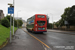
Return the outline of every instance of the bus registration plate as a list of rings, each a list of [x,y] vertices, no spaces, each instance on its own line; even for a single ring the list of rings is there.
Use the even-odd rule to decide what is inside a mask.
[[[38,30],[45,30],[45,28],[38,28]]]

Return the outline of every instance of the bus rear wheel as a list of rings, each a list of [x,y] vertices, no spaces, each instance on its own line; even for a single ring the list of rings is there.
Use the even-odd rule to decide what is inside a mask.
[[[34,30],[32,28],[32,33],[34,33]]]

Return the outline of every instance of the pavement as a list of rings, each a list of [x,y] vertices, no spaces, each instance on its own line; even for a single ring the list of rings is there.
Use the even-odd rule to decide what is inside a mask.
[[[61,32],[75,32],[75,31],[70,31],[62,30],[50,29],[46,29],[49,31],[54,31],[58,32],[56,31]]]
[[[59,30],[51,29],[47,29],[48,33],[49,31],[52,32],[57,32],[67,34],[75,35],[75,31],[69,31]]]
[[[28,32],[26,29],[26,28],[18,29],[15,33],[14,37],[13,36],[12,43],[7,44],[4,48],[1,49],[1,50],[75,50],[75,35],[74,34],[75,34],[75,32],[61,31],[61,30],[51,30],[51,29],[48,29],[48,31],[43,33],[42,35],[41,33],[32,33],[32,32]],[[22,29],[23,29],[23,30]]]
[[[3,50],[44,50],[44,48],[42,44],[30,36],[21,29],[18,29],[15,34],[15,35],[12,40],[12,43],[7,44],[4,48],[0,49]]]

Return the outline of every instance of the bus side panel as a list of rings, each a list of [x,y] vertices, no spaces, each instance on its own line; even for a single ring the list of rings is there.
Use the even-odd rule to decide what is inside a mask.
[[[37,29],[37,25],[35,24],[37,24],[36,20],[37,20],[36,16],[38,15],[35,15],[34,26],[34,31],[35,33]]]
[[[32,31],[34,27],[34,20],[33,20],[29,22],[28,23],[26,28],[28,29],[26,30]]]

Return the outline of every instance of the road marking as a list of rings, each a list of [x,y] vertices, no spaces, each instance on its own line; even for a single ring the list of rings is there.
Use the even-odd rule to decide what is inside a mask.
[[[44,45],[48,48],[50,48],[50,47],[40,40],[34,36],[23,29],[22,30],[24,31],[34,38],[38,41]]]
[[[47,48],[44,49],[47,50]]]

